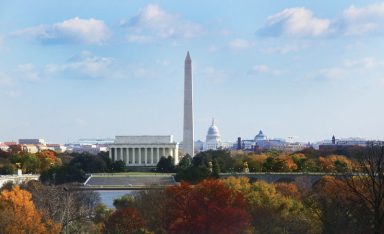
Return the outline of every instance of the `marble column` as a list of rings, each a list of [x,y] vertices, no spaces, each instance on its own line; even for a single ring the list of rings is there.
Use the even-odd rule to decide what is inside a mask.
[[[144,150],[145,154],[145,165],[147,165],[147,160],[148,154],[147,156],[148,148],[146,147],[144,148],[145,152]]]
[[[151,158],[151,163],[153,166],[154,162],[153,157],[154,159],[153,146],[151,149],[151,155],[150,160]]]
[[[157,164],[160,158],[160,149],[158,146],[157,151],[157,155],[156,159],[154,163]]]

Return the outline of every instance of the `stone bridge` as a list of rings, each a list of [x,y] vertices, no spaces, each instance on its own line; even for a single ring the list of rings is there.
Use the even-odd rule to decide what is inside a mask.
[[[25,174],[27,175],[1,175],[0,178],[0,188],[5,184],[8,182],[12,182],[15,184],[20,184],[27,181],[32,180],[38,180],[40,175],[29,175]]]
[[[341,178],[346,176],[351,177],[349,176],[361,175],[357,173],[351,173],[347,174],[341,173],[334,173],[300,172],[257,172],[255,173],[220,173],[219,176],[220,178],[237,177],[248,177],[252,181],[261,180],[265,181],[269,183],[284,182],[305,182],[313,184],[320,180],[323,176],[332,176],[337,178]]]

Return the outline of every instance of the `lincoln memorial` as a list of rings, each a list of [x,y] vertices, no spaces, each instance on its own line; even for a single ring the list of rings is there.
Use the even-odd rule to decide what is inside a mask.
[[[159,161],[161,156],[165,156],[166,157],[170,156],[174,158],[175,164],[178,164],[178,143],[173,140],[173,136],[116,136],[114,143],[109,145],[109,156],[113,161],[122,160],[128,166],[156,166]]]

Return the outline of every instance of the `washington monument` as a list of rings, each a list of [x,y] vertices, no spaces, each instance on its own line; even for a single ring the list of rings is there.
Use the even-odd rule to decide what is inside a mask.
[[[183,136],[183,148],[184,154],[188,154],[193,157],[194,155],[194,132],[193,109],[193,95],[192,72],[192,62],[188,51],[185,59],[184,76],[184,113]]]

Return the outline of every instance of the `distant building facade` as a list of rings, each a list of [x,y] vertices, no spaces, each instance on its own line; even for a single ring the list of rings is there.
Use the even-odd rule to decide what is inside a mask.
[[[179,160],[178,151],[178,143],[173,140],[173,136],[116,136],[114,143],[109,145],[109,156],[113,161],[122,160],[128,166],[156,166],[159,161],[161,156],[165,156],[166,157],[170,156],[174,158],[174,163],[178,164]]]
[[[19,139],[19,144],[34,145],[46,145],[46,141],[43,139]]]
[[[268,150],[276,150],[287,151],[292,152],[301,150],[310,146],[306,143],[296,142],[288,142],[284,139],[276,138],[278,139],[270,139],[264,134],[262,130],[260,130],[253,140],[243,140],[239,136],[237,143],[236,143],[234,148],[238,150],[240,149],[243,150],[247,151]]]
[[[215,119],[212,119],[212,123],[207,132],[205,146],[204,145],[204,150],[214,150],[218,149],[222,147],[222,143],[220,133],[218,128],[215,124]]]

